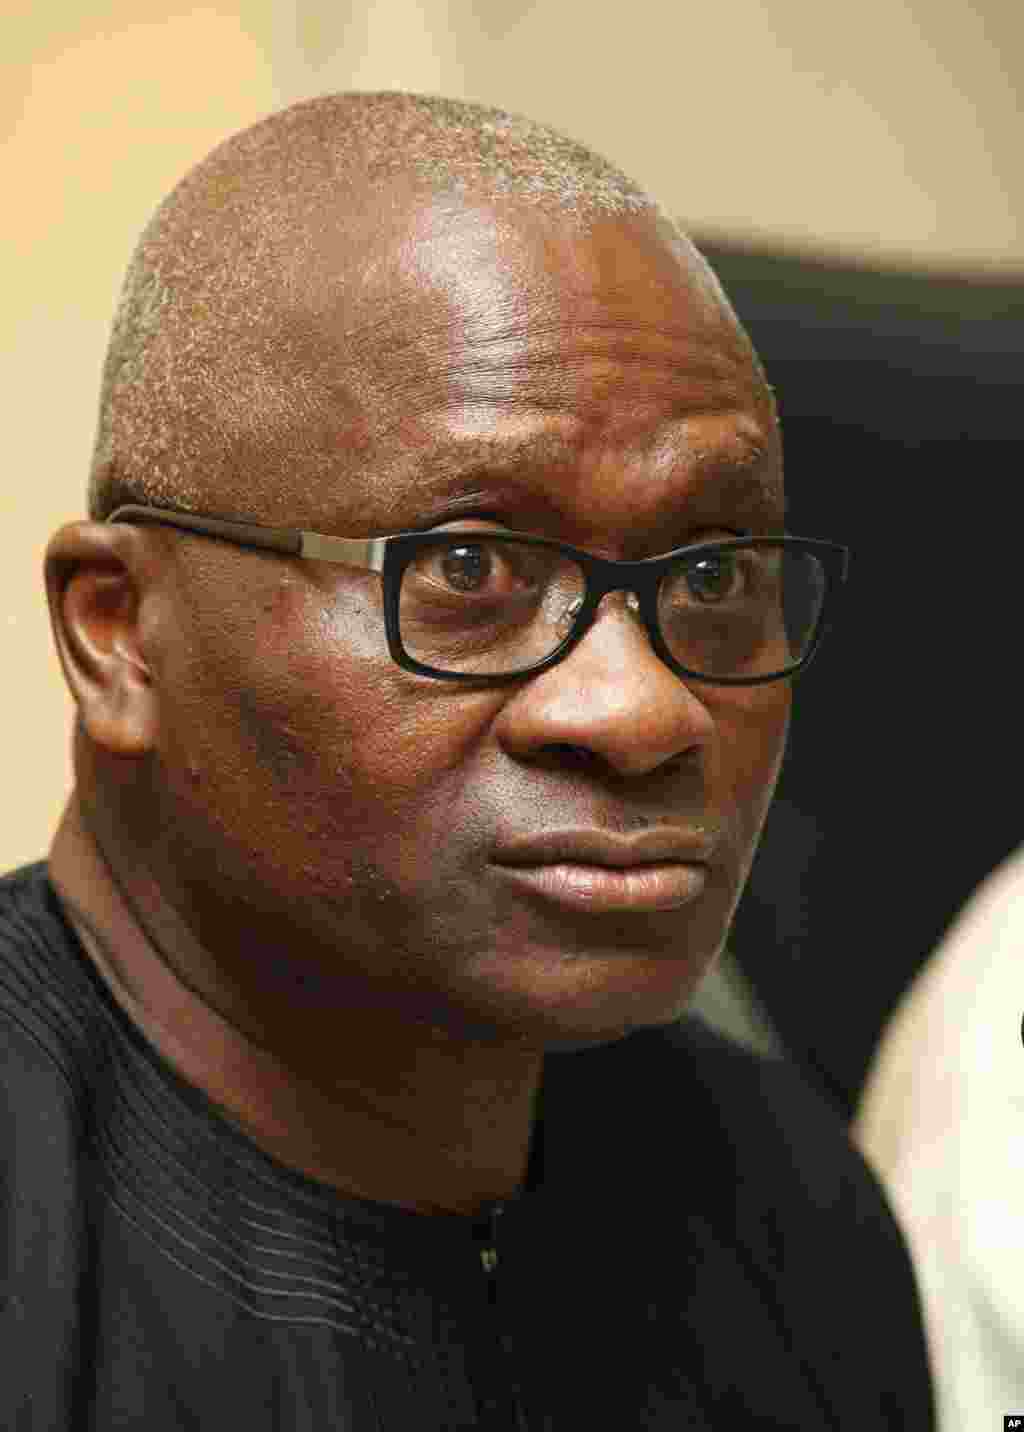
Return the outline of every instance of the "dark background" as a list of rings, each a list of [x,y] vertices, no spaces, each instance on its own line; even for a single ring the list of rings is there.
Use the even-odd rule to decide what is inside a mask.
[[[1024,474],[1024,283],[874,271],[789,256],[703,244],[764,362],[782,414],[790,509],[788,530],[845,541],[853,550],[850,578],[830,638],[798,685],[790,751],[730,946],[788,1050],[819,1089],[847,1116],[851,1114],[885,1017],[975,885],[1024,837],[1019,805],[1022,684],[1018,674],[1024,583],[1024,541],[1018,496]]]

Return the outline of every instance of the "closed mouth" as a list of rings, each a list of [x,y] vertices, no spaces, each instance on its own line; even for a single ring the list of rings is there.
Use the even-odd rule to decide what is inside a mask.
[[[552,830],[525,837],[517,837],[503,844],[494,852],[493,859],[496,864],[512,867],[565,864],[623,870],[666,863],[707,865],[713,853],[714,843],[703,830],[696,831],[678,827],[662,827],[627,836],[593,828]]]
[[[600,913],[656,912],[677,909],[697,899],[706,888],[711,847],[707,840],[681,828],[664,828],[624,837],[597,829],[552,831],[511,841],[495,852],[493,862],[512,880],[534,894],[577,912]]]

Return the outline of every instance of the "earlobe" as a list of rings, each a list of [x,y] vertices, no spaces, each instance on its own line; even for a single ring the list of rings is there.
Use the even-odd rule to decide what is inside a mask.
[[[112,755],[128,757],[141,756],[153,748],[156,734],[156,692],[140,638],[139,614],[142,594],[142,566],[131,546],[134,535],[99,523],[75,523],[61,529],[48,546],[45,564],[47,592],[56,644],[66,680],[78,707],[81,724],[95,745]]]

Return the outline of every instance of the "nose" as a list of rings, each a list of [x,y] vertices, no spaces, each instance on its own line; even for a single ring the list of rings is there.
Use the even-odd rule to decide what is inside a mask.
[[[715,736],[715,720],[701,700],[653,651],[646,632],[623,593],[606,596],[594,622],[582,641],[558,664],[525,683],[500,712],[496,731],[505,749],[522,760],[582,750],[622,776],[642,777],[680,758],[702,757]]]

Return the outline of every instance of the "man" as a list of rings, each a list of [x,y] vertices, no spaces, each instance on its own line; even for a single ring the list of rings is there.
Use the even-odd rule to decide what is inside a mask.
[[[4,928],[10,1197],[4,1425],[295,1428],[927,1426],[930,1412],[917,1307],[904,1249],[875,1186],[828,1116],[781,1068],[766,1068],[678,1017],[723,942],[778,774],[795,672],[812,654],[843,551],[783,536],[780,448],[773,401],[746,338],[702,259],[647,198],[608,164],[542,127],[475,106],[387,94],[327,98],[298,106],[228,141],[179,185],[145,232],[129,272],[105,374],[88,521],[59,531],[46,559],[57,646],[78,707],[75,792],[47,864],[9,877]]]

